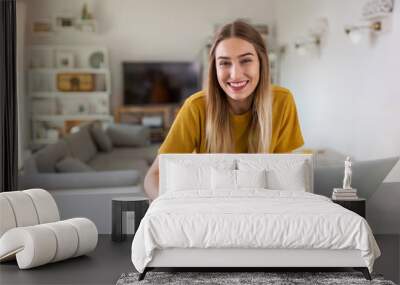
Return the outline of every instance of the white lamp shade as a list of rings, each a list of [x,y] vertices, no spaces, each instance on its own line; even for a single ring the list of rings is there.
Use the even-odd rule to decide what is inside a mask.
[[[361,31],[357,30],[352,30],[348,35],[350,39],[353,44],[357,44],[361,41],[362,37],[362,35]]]
[[[307,54],[307,49],[304,45],[300,45],[302,46],[297,47],[297,51],[298,55],[303,56]]]

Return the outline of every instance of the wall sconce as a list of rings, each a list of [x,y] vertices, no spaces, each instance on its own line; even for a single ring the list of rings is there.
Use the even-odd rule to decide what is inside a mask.
[[[370,24],[364,25],[359,25],[349,26],[345,27],[345,32],[348,36],[352,43],[356,44],[360,42],[362,38],[362,31],[369,30],[370,32],[374,32],[376,33],[382,31],[382,22],[380,21],[375,21]]]
[[[361,25],[346,26],[345,31],[352,43],[356,44],[360,42],[363,36],[363,32],[368,30],[370,38],[372,44],[376,41],[377,35],[382,33],[389,32],[392,28],[392,18],[393,14],[394,0],[369,0],[362,6],[362,19],[367,22],[367,24]]]
[[[327,18],[322,17],[315,20],[308,32],[308,36],[303,37],[295,42],[294,47],[296,52],[300,55],[305,55],[309,53],[316,54],[320,57],[322,47],[326,40],[326,37],[329,31],[329,24]]]
[[[316,50],[315,49],[319,51],[321,46],[321,36],[317,35],[312,35],[311,38],[297,41],[294,46],[296,50],[299,55],[306,55],[311,49],[314,50]]]

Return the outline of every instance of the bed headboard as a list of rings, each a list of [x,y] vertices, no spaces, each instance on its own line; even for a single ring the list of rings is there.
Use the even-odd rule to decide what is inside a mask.
[[[306,191],[313,193],[313,184],[314,179],[313,174],[313,156],[310,154],[250,154],[246,153],[236,154],[159,154],[159,185],[160,195],[166,192],[166,188],[168,177],[167,170],[171,162],[179,164],[198,166],[203,166],[208,165],[212,166],[223,165],[231,167],[234,169],[240,169],[244,168],[251,169],[251,167],[257,167],[257,165],[265,165],[272,168],[276,165],[291,167],[292,165],[299,164],[304,164],[305,177],[308,181],[307,184]]]

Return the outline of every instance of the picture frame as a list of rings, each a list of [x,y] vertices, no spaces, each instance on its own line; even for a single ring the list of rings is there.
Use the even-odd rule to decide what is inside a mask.
[[[32,32],[36,34],[41,34],[50,33],[52,30],[52,23],[51,19],[47,19],[37,19],[33,21],[32,26]]]
[[[56,54],[56,67],[59,68],[74,68],[75,66],[75,62],[74,53],[67,51],[57,51]]]
[[[57,31],[68,30],[72,30],[76,28],[76,19],[74,16],[68,15],[59,15],[55,16],[53,21],[54,23],[54,30]]]

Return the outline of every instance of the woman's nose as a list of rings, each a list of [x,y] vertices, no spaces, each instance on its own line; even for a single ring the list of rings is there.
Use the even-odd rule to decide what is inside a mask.
[[[241,66],[238,64],[232,64],[230,72],[230,75],[231,79],[240,79],[242,75],[243,72]]]

